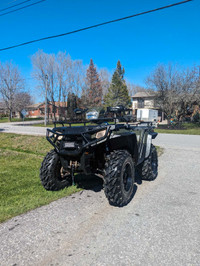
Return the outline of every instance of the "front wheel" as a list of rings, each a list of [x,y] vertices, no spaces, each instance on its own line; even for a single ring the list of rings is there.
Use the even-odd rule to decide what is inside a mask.
[[[118,206],[120,207],[125,205],[128,204],[132,197],[134,188],[135,176],[135,169],[133,160],[129,152],[128,152],[124,150],[117,150],[108,155],[106,159],[105,169],[104,184],[104,190],[105,194],[108,199],[108,200],[111,205]]]
[[[55,191],[63,189],[68,186],[71,185],[71,177],[69,173],[65,171],[61,165],[61,162],[58,154],[53,150],[51,150],[45,157],[42,163],[40,170],[40,179],[42,184],[46,190]]]

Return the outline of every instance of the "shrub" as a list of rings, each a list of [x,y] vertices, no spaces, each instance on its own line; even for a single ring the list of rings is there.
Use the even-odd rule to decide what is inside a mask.
[[[195,123],[199,123],[200,125],[200,113],[198,112],[196,112],[193,116],[193,122]]]

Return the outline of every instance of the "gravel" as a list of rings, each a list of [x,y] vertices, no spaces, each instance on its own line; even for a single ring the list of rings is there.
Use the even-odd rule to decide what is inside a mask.
[[[200,218],[200,177],[200,136],[193,136],[160,134],[154,143],[164,147],[164,153],[159,159],[159,174],[156,180],[152,182],[143,181],[142,184],[136,184],[136,192],[132,201],[126,206],[122,208],[113,207],[109,205],[102,191],[85,190],[77,193],[67,198],[63,198],[50,204],[16,217],[0,225],[0,265],[171,265],[199,265],[200,257],[200,234],[199,230]]]

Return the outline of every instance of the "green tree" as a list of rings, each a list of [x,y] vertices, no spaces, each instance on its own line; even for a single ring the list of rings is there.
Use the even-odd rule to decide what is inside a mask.
[[[119,60],[117,63],[117,67],[112,77],[111,85],[110,86],[108,90],[108,93],[106,94],[104,99],[106,106],[115,106],[120,105],[127,106],[130,104],[130,100],[131,100],[129,96],[128,89],[126,83],[124,79],[124,74],[125,72],[124,67],[123,69]]]

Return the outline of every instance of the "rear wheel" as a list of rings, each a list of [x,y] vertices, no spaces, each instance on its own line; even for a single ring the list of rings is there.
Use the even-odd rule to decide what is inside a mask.
[[[40,176],[41,182],[45,189],[48,190],[55,191],[60,190],[70,185],[71,185],[71,176],[69,172],[65,171],[61,165],[60,159],[57,153],[53,150],[47,154],[42,163],[40,170]]]
[[[123,150],[119,150],[111,153],[106,159],[105,169],[104,184],[104,190],[105,194],[108,199],[109,203],[112,205],[119,206],[123,206],[127,204],[128,204],[132,197],[133,193],[135,177],[135,169],[133,160],[131,156],[127,151]]]
[[[144,180],[152,181],[155,180],[158,174],[158,160],[157,151],[154,145],[152,143],[151,147],[150,154],[148,158],[144,160],[144,161],[139,167],[139,171],[142,178]]]

